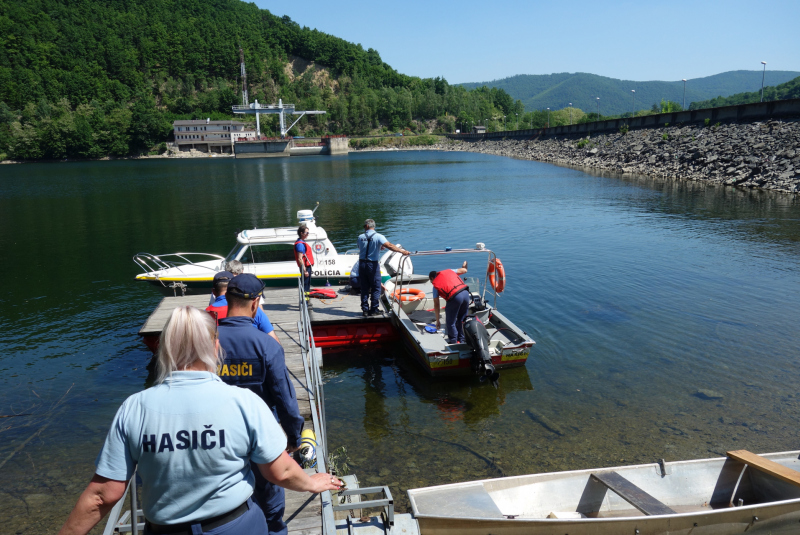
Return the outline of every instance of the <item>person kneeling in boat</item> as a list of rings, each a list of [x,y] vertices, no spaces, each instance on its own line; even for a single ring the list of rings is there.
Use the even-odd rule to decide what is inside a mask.
[[[296,394],[286,367],[283,348],[272,339],[250,326],[251,320],[257,312],[259,300],[265,284],[252,274],[236,275],[227,287],[228,304],[228,316],[219,322],[219,343],[226,356],[226,361],[219,370],[219,376],[225,383],[248,389],[257,394],[270,409],[287,437],[289,454],[300,448],[304,419],[300,414]],[[254,499],[263,510],[271,534],[286,534],[286,525],[283,520],[285,497],[283,489],[263,478],[255,471],[256,481]]]
[[[238,261],[235,260],[228,263],[229,271],[221,271],[215,274],[213,281],[214,286],[210,304],[205,310],[212,313],[219,320],[227,317],[228,309],[227,297],[226,295],[229,282],[236,276],[243,272],[243,265]],[[280,342],[269,319],[261,307],[261,300],[260,298],[256,314],[252,321],[254,327],[275,339],[280,345]]]
[[[266,535],[268,530],[262,510],[253,504],[254,475],[251,469],[251,460],[265,478],[283,487],[298,491],[316,493],[341,488],[341,481],[325,472],[308,476],[286,452],[286,438],[271,412],[257,395],[245,389],[227,386],[215,373],[223,360],[216,338],[216,326],[210,315],[193,307],[182,307],[174,310],[162,333],[156,363],[157,377],[155,386],[128,397],[117,412],[96,462],[96,472],[59,533],[65,535],[88,533],[124,495],[128,481],[136,469],[142,481],[142,508],[145,519],[145,534],[173,533],[229,535],[242,533]]]
[[[437,272],[432,270],[429,274],[429,278],[433,286],[434,311],[437,329],[441,328],[439,296],[446,300],[445,312],[446,316],[446,333],[448,343],[465,343],[463,324],[469,309],[470,297],[468,287],[459,275],[467,272],[467,261],[457,270],[449,269]]]
[[[358,293],[360,294],[359,265],[360,261],[356,261],[350,271],[349,281],[351,292]]]

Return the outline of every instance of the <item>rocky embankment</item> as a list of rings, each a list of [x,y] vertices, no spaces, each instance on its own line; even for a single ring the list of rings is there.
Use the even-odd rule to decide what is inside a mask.
[[[662,177],[687,179],[717,184],[766,189],[800,194],[800,121],[770,121],[746,124],[732,124],[706,127],[700,126],[675,126],[610,134],[601,134],[579,139],[560,137],[526,140],[506,140],[471,142],[449,140],[431,148],[477,152],[548,162],[556,164]]]

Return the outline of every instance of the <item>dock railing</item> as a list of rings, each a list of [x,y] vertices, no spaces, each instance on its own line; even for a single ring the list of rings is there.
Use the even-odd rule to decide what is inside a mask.
[[[317,445],[316,449],[317,473],[327,472],[328,450],[323,384],[321,372],[322,360],[321,350],[316,347],[312,330],[302,278],[298,278],[300,319],[298,326],[302,357],[307,383],[306,388],[308,392],[314,433],[316,437]],[[322,535],[336,535],[336,528],[333,507],[333,498],[330,491],[321,492],[322,512]]]

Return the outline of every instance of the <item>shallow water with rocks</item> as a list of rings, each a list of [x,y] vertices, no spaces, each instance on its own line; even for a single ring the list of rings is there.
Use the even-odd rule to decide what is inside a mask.
[[[258,160],[163,160],[6,166],[0,176],[0,245],[6,256],[2,268],[7,291],[0,299],[0,339],[5,350],[0,358],[0,514],[4,533],[51,533],[62,523],[87,481],[114,412],[125,397],[145,387],[149,354],[135,333],[162,296],[151,288],[133,281],[135,252],[203,251],[227,254],[237,229],[292,224],[297,210],[321,201],[318,219],[340,251],[352,248],[364,217],[373,217],[387,238],[412,250],[470,246],[479,241],[496,251],[506,267],[509,286],[497,305],[538,342],[524,368],[502,372],[498,390],[471,377],[432,381],[398,345],[326,355],[324,370],[330,447],[345,447],[349,466],[364,484],[389,484],[400,510],[407,508],[406,488],[505,475],[717,456],[729,449],[772,451],[796,449],[800,405],[797,310],[800,282],[800,203],[794,195],[608,172],[590,173],[533,161],[462,152],[419,151]],[[421,273],[439,266],[431,256],[414,262]],[[484,268],[470,256],[470,274],[481,274]]]

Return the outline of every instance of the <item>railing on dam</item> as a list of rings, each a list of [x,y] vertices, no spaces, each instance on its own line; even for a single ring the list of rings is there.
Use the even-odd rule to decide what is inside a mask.
[[[565,125],[549,128],[538,128],[521,130],[460,134],[446,134],[447,138],[474,141],[509,138],[531,138],[564,135],[569,136],[618,131],[625,124],[631,129],[653,128],[671,125],[705,123],[707,119],[710,124],[736,122],[748,122],[769,119],[800,117],[800,98],[767,102],[657,114],[632,118],[612,119],[579,124]]]

